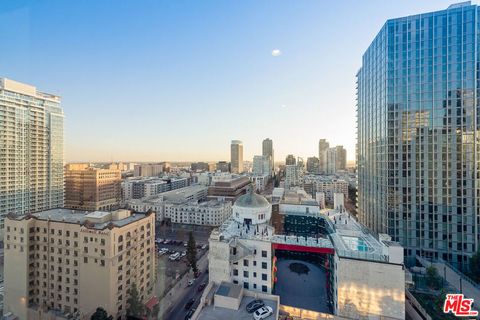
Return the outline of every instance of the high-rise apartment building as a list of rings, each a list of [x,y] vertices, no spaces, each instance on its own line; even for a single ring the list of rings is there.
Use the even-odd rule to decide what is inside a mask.
[[[318,174],[320,171],[320,162],[318,158],[316,157],[309,157],[308,159],[307,157],[306,167],[306,171],[309,173]]]
[[[63,207],[64,199],[63,154],[63,110],[60,104],[60,97],[38,91],[35,87],[0,77],[0,234],[3,230],[5,216],[10,213],[18,215],[45,210],[58,207]]]
[[[290,154],[288,155],[287,156],[285,161],[285,165],[295,165],[296,163],[296,159],[294,155]]]
[[[69,164],[65,166],[65,208],[86,210],[88,211],[105,210],[109,211],[117,208],[121,200],[121,171],[117,169],[102,169],[91,167],[87,164]]]
[[[341,145],[335,147],[336,153],[336,170],[346,170],[347,154],[345,149]]]
[[[319,161],[319,167],[320,173],[326,173],[327,168],[326,159],[326,151],[329,147],[329,142],[325,139],[320,139],[319,142],[319,157],[318,155]]]
[[[4,276],[5,282],[5,293],[4,308],[6,312],[12,312],[20,319],[89,319],[97,307],[102,307],[116,319],[125,319],[128,306],[129,291],[134,283],[138,290],[140,299],[145,302],[152,297],[155,278],[155,213],[132,214],[127,210],[108,212],[97,211],[87,214],[76,210],[62,209],[49,210],[21,216],[10,216],[6,219],[5,254]]]
[[[271,166],[271,161],[270,156],[265,156],[255,155],[253,159],[253,173],[256,175],[271,175],[272,170],[271,169],[270,164]]]
[[[478,84],[479,44],[479,11],[477,6],[467,2],[450,6],[445,10],[388,20],[384,25],[363,56],[362,65],[357,75],[358,143],[357,161],[358,169],[358,210],[361,221],[375,231],[389,234],[404,246],[408,257],[419,255],[432,259],[441,258],[461,267],[466,263],[471,255],[479,249],[480,240],[478,195],[480,170],[478,164],[480,145],[477,138],[479,126]]]
[[[234,173],[242,173],[244,172],[243,165],[243,145],[242,141],[236,140],[232,140],[231,145],[231,172]]]
[[[274,155],[273,142],[271,139],[267,138],[263,140],[262,145],[262,155],[270,157],[270,161],[271,175],[273,176],[275,170],[274,161]]]
[[[337,170],[337,149],[335,148],[328,148],[325,153],[326,165],[326,169],[325,173],[328,174],[335,174]]]

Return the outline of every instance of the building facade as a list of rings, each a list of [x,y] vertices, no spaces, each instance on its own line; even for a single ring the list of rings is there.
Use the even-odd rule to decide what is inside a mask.
[[[272,170],[271,167],[271,160],[270,156],[265,156],[255,155],[253,159],[253,174],[258,175],[271,175]]]
[[[220,200],[211,200],[202,202],[194,201],[170,202],[166,202],[164,206],[164,217],[170,219],[172,223],[189,224],[212,226],[219,226],[232,214],[232,206],[230,201]]]
[[[121,200],[121,171],[117,169],[100,169],[91,167],[87,164],[69,164],[65,166],[65,207],[67,208],[84,210],[89,211],[97,211],[95,210],[108,211],[117,209]]]
[[[316,157],[309,157],[308,159],[307,157],[306,167],[306,171],[309,173],[317,174],[320,173],[320,162],[318,158]]]
[[[231,145],[231,165],[230,170],[231,168],[231,173],[242,173],[244,172],[243,163],[243,145],[242,141],[238,140],[232,140]]]
[[[216,176],[212,177],[212,185],[208,189],[208,196],[213,199],[214,198],[223,197],[228,200],[233,202],[242,195],[246,193],[247,188],[250,184],[250,180],[247,176],[231,175],[229,176]]]
[[[35,87],[0,77],[0,205],[0,235],[3,231],[4,221],[5,216],[10,213],[19,215],[63,206],[64,202],[63,133],[63,124],[64,118],[60,97],[38,91]]]
[[[290,154],[288,155],[287,156],[285,161],[285,165],[295,165],[296,163],[296,159],[294,155]]]
[[[56,319],[55,316],[69,316],[73,319],[85,319],[90,317],[97,307],[102,307],[115,318],[126,319],[128,291],[134,283],[139,291],[139,298],[145,303],[153,295],[155,272],[155,214],[132,214],[127,210],[120,210],[112,212],[93,212],[88,214],[74,210],[64,209],[52,209],[46,211],[20,216],[9,216],[6,220],[5,253],[5,304],[5,311],[14,313],[20,319]]]
[[[450,6],[445,10],[388,20],[384,25],[363,56],[362,65],[357,75],[357,119],[358,211],[362,222],[377,232],[387,233],[404,245],[408,257],[419,255],[433,259],[441,258],[461,267],[465,265],[472,254],[479,250],[480,235],[479,228],[478,178],[480,174],[477,162],[480,145],[477,140],[479,105],[476,99],[478,95],[479,33],[478,7],[468,2]]]
[[[134,176],[137,177],[145,177],[160,176],[165,170],[165,164],[163,163],[160,163],[156,164],[138,164],[134,166]]]
[[[335,166],[337,171],[342,170],[346,170],[347,154],[347,153],[343,146],[337,146],[335,147],[336,155],[336,164]]]

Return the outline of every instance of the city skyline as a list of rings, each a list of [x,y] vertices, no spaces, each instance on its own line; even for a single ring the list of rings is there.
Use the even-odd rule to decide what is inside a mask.
[[[238,139],[245,143],[245,159],[251,160],[255,154],[261,154],[261,141],[268,136],[275,142],[276,159],[284,159],[288,153],[306,158],[317,154],[318,139],[325,138],[333,145],[344,145],[350,161],[355,159],[355,74],[361,64],[361,57],[369,42],[387,19],[435,10],[451,3],[446,1],[387,3],[376,1],[366,3],[346,2],[327,4],[318,2],[286,3],[282,6],[244,2],[242,6],[209,2],[200,4],[158,3],[150,2],[141,7],[132,2],[125,2],[111,15],[111,7],[105,3],[75,3],[18,1],[0,4],[0,26],[12,30],[0,47],[3,53],[0,62],[4,77],[37,86],[41,90],[61,95],[65,111],[65,158],[66,162],[85,161],[212,161],[229,159],[229,140]],[[233,110],[244,116],[245,121],[229,121]],[[367,22],[358,12],[373,12]],[[127,15],[132,24],[127,26],[123,23]]]

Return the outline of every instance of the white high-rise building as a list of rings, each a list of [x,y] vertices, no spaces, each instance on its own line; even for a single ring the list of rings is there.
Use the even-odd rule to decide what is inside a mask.
[[[10,214],[19,215],[46,210],[53,208],[63,207],[64,203],[63,133],[63,110],[60,104],[60,97],[38,91],[36,87],[0,77],[0,222],[0,234],[3,234],[5,215]]]
[[[243,166],[243,145],[242,141],[238,140],[232,140],[231,145],[231,172],[234,173],[241,173],[244,171]]]
[[[270,156],[265,156],[255,155],[253,159],[253,173],[256,175],[270,175],[272,170],[271,169],[271,161]]]

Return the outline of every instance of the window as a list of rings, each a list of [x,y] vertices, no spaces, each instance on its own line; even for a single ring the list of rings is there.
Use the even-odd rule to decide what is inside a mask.
[[[84,257],[84,263],[88,263],[88,257]]]
[[[255,272],[253,272],[253,277],[256,278],[257,277],[257,273]]]
[[[267,292],[267,286],[263,285],[262,288],[262,292]]]
[[[267,251],[263,250],[262,250],[262,257],[266,258],[267,256]]]
[[[247,267],[249,266],[249,261],[246,259],[243,260],[243,265]]]
[[[262,274],[262,280],[266,281],[267,279],[267,274]]]
[[[249,283],[248,282],[244,282],[243,285],[243,286],[245,289],[249,289]]]
[[[249,275],[248,271],[243,271],[243,275],[246,279],[247,277],[248,279]]]
[[[237,269],[233,269],[233,274],[234,276],[238,276],[238,270]]]
[[[267,269],[267,263],[266,262],[262,262],[262,269]]]

